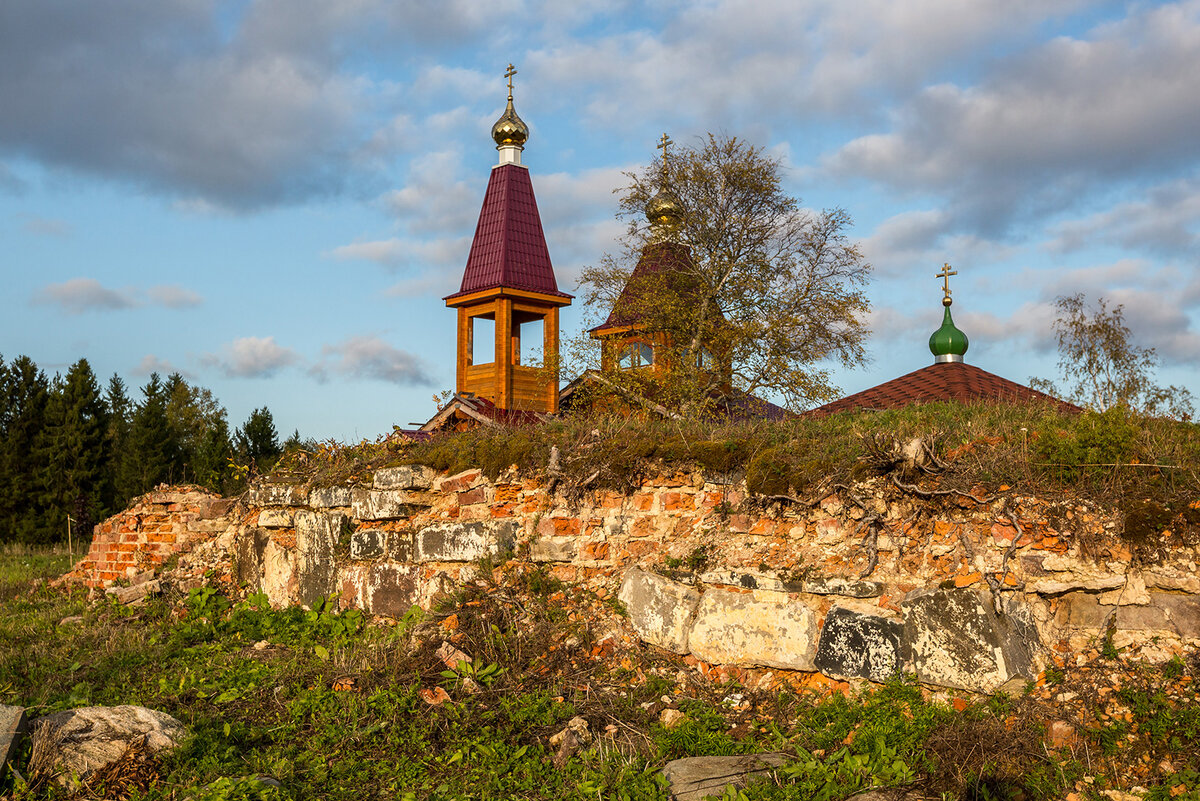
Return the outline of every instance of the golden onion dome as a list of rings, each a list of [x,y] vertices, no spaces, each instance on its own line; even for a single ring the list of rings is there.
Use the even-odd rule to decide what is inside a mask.
[[[649,201],[645,208],[646,217],[653,225],[676,225],[682,220],[682,208],[677,198],[665,189],[661,189]]]
[[[506,110],[492,127],[492,136],[498,147],[512,145],[522,148],[528,139],[529,133],[528,125],[516,114],[511,95],[508,99]]]

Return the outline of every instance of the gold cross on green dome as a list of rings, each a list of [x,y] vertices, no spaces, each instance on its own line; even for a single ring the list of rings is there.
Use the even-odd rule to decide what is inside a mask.
[[[944,282],[943,288],[944,290],[944,298],[950,298],[952,291],[949,287],[949,277],[959,274],[957,272],[950,269],[950,265],[945,262],[942,269],[935,277],[943,278]]]

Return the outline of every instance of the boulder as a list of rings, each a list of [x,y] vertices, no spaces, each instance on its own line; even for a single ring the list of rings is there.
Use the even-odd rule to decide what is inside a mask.
[[[828,676],[839,678],[861,677],[877,682],[884,682],[901,671],[904,663],[903,642],[904,627],[902,622],[874,615],[864,614],[836,606],[827,614],[818,644],[815,665],[820,672]]]
[[[31,781],[48,779],[66,787],[74,777],[86,782],[91,775],[123,756],[131,744],[142,740],[149,753],[157,754],[176,748],[187,735],[185,727],[178,720],[164,713],[139,706],[125,705],[113,707],[86,707],[65,711],[36,719],[32,725],[32,755],[30,761]]]
[[[3,767],[16,755],[22,737],[26,730],[26,718],[24,708],[0,704],[0,776],[4,776]]]
[[[693,588],[635,567],[626,572],[618,596],[627,609],[631,625],[643,641],[680,654],[688,653],[688,634],[701,595]]]
[[[905,618],[905,643],[911,654],[915,671],[920,682],[982,693],[991,693],[1014,677],[1033,679],[1032,650],[1037,644],[1036,633],[1012,607],[1002,615],[995,612],[990,594],[986,590],[931,587],[911,591],[901,603]]]
[[[701,801],[710,796],[720,796],[731,786],[737,789],[745,788],[754,778],[763,776],[786,763],[787,758],[781,753],[764,753],[750,755],[689,757],[668,762],[662,769],[663,776],[668,780],[671,797],[677,801]]]
[[[817,614],[804,603],[783,597],[776,599],[761,599],[752,594],[721,590],[710,590],[702,596],[688,639],[689,651],[697,658],[710,663],[747,666],[756,665],[792,670],[813,671],[818,635]]]

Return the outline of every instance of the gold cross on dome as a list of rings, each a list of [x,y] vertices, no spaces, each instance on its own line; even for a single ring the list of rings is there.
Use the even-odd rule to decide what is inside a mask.
[[[667,148],[674,143],[665,132],[664,132],[655,149],[662,149],[664,160],[667,155]]]
[[[508,81],[508,90],[509,98],[511,101],[512,97],[513,83],[512,78],[517,72],[512,63],[509,63],[508,67],[505,73],[505,76]]]
[[[950,265],[948,263],[944,263],[942,270],[934,276],[943,278],[944,282],[944,297],[949,298],[953,291],[949,288],[949,277],[959,274],[957,272],[950,269]]]

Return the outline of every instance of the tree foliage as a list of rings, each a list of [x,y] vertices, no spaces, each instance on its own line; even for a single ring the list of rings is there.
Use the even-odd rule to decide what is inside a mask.
[[[837,397],[828,365],[854,366],[864,364],[865,315],[870,305],[863,291],[871,271],[857,245],[846,236],[852,220],[844,210],[811,211],[782,189],[782,164],[761,149],[736,138],[711,134],[695,146],[682,148],[637,173],[629,173],[630,183],[621,193],[619,217],[629,221],[621,251],[584,270],[580,284],[593,321],[603,320],[627,286],[643,248],[661,234],[649,227],[643,214],[648,201],[664,188],[678,200],[681,222],[667,237],[690,248],[691,265],[684,274],[650,274],[624,295],[647,332],[658,334],[666,358],[655,380],[659,385],[658,399],[683,409],[726,388],[738,393],[776,392],[794,409]],[[700,370],[712,354],[721,369]],[[634,378],[632,370],[609,377],[618,382]]]
[[[1065,387],[1061,392],[1050,380],[1033,379],[1030,386],[1102,412],[1115,407],[1124,407],[1147,415],[1166,415],[1189,420],[1194,410],[1191,393],[1185,387],[1157,385],[1152,378],[1160,360],[1154,348],[1143,348],[1134,344],[1131,331],[1125,323],[1123,305],[1110,306],[1104,297],[1097,298],[1095,310],[1089,309],[1084,294],[1057,297],[1058,316],[1054,325],[1060,359],[1058,364]]]
[[[86,538],[94,523],[125,506],[131,498],[163,483],[197,483],[221,493],[238,492],[247,472],[232,470],[235,451],[225,411],[209,390],[189,383],[177,373],[164,380],[152,374],[136,403],[130,399],[124,381],[114,374],[103,391],[87,359],[80,359],[62,376],[47,377],[30,358],[21,355],[10,363],[0,357],[0,542],[45,543],[65,538],[67,517],[72,517],[74,530]],[[253,458],[258,470],[269,470],[280,450],[270,411],[264,406],[253,413],[240,434],[248,435],[246,460]]]

